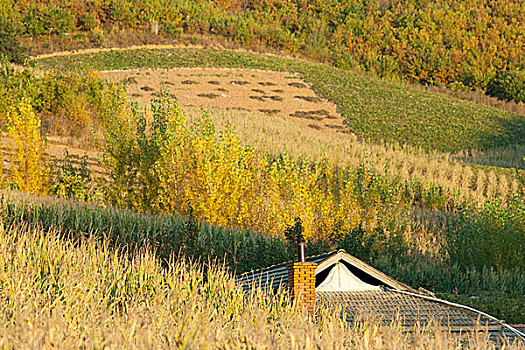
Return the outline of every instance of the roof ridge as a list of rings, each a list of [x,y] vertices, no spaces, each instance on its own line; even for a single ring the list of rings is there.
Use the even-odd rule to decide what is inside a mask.
[[[279,266],[285,265],[293,262],[295,261],[288,261],[276,264],[266,267],[258,269],[253,269],[249,271],[240,274],[236,277],[241,277],[241,276],[257,272],[264,272],[265,270],[269,270]],[[313,259],[323,256],[328,256],[342,252],[347,252],[343,249],[338,249],[340,250],[335,250],[328,252],[316,255],[308,256],[304,260]]]

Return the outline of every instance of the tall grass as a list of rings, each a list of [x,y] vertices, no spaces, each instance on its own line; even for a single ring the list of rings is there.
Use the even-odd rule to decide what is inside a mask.
[[[442,332],[431,326],[417,326],[412,334],[403,333],[397,323],[386,327],[368,323],[358,325],[342,322],[336,312],[321,312],[317,323],[309,318],[291,302],[282,291],[268,294],[257,289],[246,295],[235,285],[234,278],[222,268],[212,263],[206,270],[182,259],[170,261],[163,267],[149,250],[131,251],[113,248],[90,237],[73,241],[63,240],[53,231],[46,232],[28,227],[0,225],[0,263],[3,267],[0,273],[0,344],[6,348],[192,348],[225,348],[333,349],[338,348],[367,349],[391,349],[396,348],[419,349],[454,349],[464,345],[474,349],[495,349],[496,345],[483,333],[468,334],[458,337]],[[519,344],[507,347],[516,350]]]

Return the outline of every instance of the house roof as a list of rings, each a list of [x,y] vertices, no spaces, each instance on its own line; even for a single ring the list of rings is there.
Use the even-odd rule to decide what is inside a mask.
[[[335,264],[340,261],[356,268],[374,279],[381,285],[400,290],[416,292],[417,291],[385,274],[344,251],[340,250],[305,258],[306,262],[318,263],[316,270],[316,275],[318,275]],[[291,261],[244,273],[237,277],[237,282],[242,286],[245,291],[249,291],[254,287],[277,290],[280,285],[286,286],[288,281],[288,276],[286,267]]]
[[[358,321],[362,318],[367,318],[386,325],[390,324],[394,319],[398,318],[404,328],[411,329],[417,324],[424,325],[433,320],[439,324],[443,330],[457,331],[474,329],[477,327],[494,331],[500,330],[501,326],[498,322],[484,317],[478,319],[478,315],[472,312],[415,296],[399,293],[389,290],[373,291],[331,292],[316,292],[317,307],[342,307],[348,322]]]
[[[246,291],[259,287],[263,289],[268,289],[277,290],[281,286],[287,286],[288,278],[286,266],[290,261],[265,268],[244,273],[238,276],[236,280],[242,287]],[[331,252],[329,253],[307,257],[305,262],[310,262],[319,263],[338,252]]]
[[[501,332],[495,333],[491,333],[490,338],[497,343],[504,343],[505,339],[510,345],[516,342],[522,343],[520,344],[525,345],[525,339],[517,335],[516,332],[506,327],[504,327]],[[524,323],[519,325],[511,325],[512,327],[523,335],[525,335],[525,327]]]
[[[446,302],[430,297],[428,292],[416,290],[398,281],[342,250],[324,254],[307,257],[305,262],[314,262],[318,264],[316,271],[316,287],[327,277],[329,269],[338,263],[343,263],[354,274],[372,285],[381,286],[380,290],[352,291],[316,291],[316,307],[320,308],[333,307],[341,307],[345,312],[347,319],[356,321],[363,317],[369,316],[385,324],[391,323],[396,318],[400,320],[403,327],[410,329],[417,323],[425,324],[432,320],[439,322],[444,329],[452,331],[465,331],[479,329],[480,326],[492,331],[501,331],[501,322],[461,307],[450,305]],[[266,268],[245,273],[238,276],[237,281],[246,292],[256,288],[276,290],[280,287],[286,287],[288,282],[287,262]]]

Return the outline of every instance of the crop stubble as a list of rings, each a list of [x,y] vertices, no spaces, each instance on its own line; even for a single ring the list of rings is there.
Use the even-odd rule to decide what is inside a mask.
[[[177,68],[175,69],[147,69],[108,71],[102,72],[102,76],[113,82],[127,81],[128,94],[144,105],[148,105],[154,95],[163,88],[183,106],[232,109],[240,109],[280,118],[330,134],[337,133],[350,133],[344,125],[342,116],[337,112],[336,105],[317,96],[314,91],[297,76],[289,73],[249,69],[211,68]]]

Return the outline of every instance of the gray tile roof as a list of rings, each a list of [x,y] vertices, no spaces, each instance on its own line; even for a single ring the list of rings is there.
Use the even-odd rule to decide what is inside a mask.
[[[415,296],[398,293],[386,290],[373,291],[331,292],[316,292],[316,306],[320,308],[335,307],[342,307],[348,322],[358,321],[364,317],[368,317],[377,322],[387,325],[397,318],[403,327],[409,329],[418,324],[423,325],[427,324],[432,320],[439,322],[443,329],[454,331],[473,329],[477,326],[478,316],[472,312]],[[500,329],[499,323],[481,316],[478,323],[483,327],[487,326],[491,329]]]
[[[508,328],[504,327],[500,332],[492,332],[490,338],[497,343],[503,344],[507,343],[510,344],[517,343],[521,344],[521,346],[525,347],[525,339],[519,337],[515,332]],[[525,335],[525,325],[513,325],[513,327],[520,332]]]
[[[250,291],[254,286],[264,289],[268,289],[277,290],[280,285],[287,286],[288,278],[286,266],[289,262],[286,262],[265,268],[244,273],[237,277],[236,281],[243,287],[244,291]],[[325,260],[331,256],[337,254],[337,251],[331,252],[319,255],[307,257],[305,262],[312,262],[319,263]]]
[[[479,325],[486,327],[493,332],[502,332],[501,323],[488,317],[482,316],[471,310],[467,310],[460,306],[447,305],[445,301],[430,298],[428,293],[417,291],[399,282],[342,250],[305,258],[307,262],[314,262],[319,264],[316,270],[316,274],[319,278],[325,270],[340,260],[357,271],[372,277],[377,285],[383,286],[382,290],[366,291],[332,292],[316,292],[316,303],[318,308],[334,307],[344,309],[348,321],[357,320],[361,317],[371,316],[379,322],[388,323],[397,317],[405,328],[410,329],[417,323],[426,324],[431,320],[438,321],[444,329],[452,331],[465,331],[479,329]],[[256,288],[276,290],[280,287],[287,288],[288,278],[286,266],[288,262],[241,274],[236,280],[246,292]],[[511,338],[511,334],[504,331]]]

